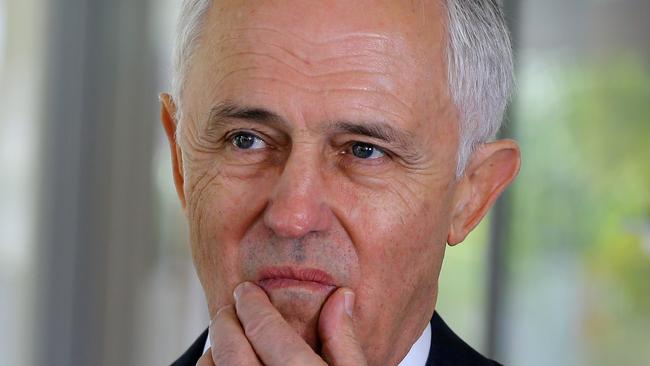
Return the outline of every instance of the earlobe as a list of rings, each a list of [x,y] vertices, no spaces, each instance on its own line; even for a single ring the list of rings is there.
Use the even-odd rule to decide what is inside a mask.
[[[512,140],[501,140],[481,145],[474,154],[466,170],[466,174],[458,184],[454,200],[453,211],[447,240],[450,245],[454,245],[463,241],[470,232],[474,229],[487,213],[496,200],[514,179],[520,169],[520,153],[518,145]]]
[[[176,112],[176,106],[172,98],[169,94],[164,93],[160,95],[161,107],[161,122],[167,136],[171,152],[172,170],[173,178],[178,196],[184,211],[186,207],[186,202],[184,192],[184,180],[181,150],[176,140],[177,122],[175,118]]]
[[[449,245],[453,246],[463,241],[466,235],[462,235],[465,220],[463,216],[466,212],[467,206],[472,196],[471,188],[468,176],[466,174],[458,184],[455,192],[450,225],[447,241]]]

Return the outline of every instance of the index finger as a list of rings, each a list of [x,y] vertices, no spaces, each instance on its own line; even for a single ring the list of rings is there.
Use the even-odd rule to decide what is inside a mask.
[[[284,319],[271,303],[266,293],[257,286],[251,283],[246,282],[241,284],[235,289],[236,311],[245,333],[258,356],[266,366],[295,365],[326,365],[325,363]]]
[[[252,366],[256,365],[261,366],[261,365],[254,351],[245,335],[232,305],[228,305],[220,309],[212,321],[209,330],[209,335],[212,347],[211,353],[214,364],[218,366],[227,365],[248,365]]]

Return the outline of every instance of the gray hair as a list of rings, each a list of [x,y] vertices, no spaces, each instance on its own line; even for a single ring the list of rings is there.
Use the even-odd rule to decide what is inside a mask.
[[[453,100],[460,114],[460,139],[458,155],[457,177],[461,176],[472,154],[478,145],[495,137],[502,123],[505,111],[510,98],[514,82],[513,59],[511,42],[503,11],[495,0],[447,0],[448,16],[448,43],[447,47],[448,67],[448,83]]]
[[[501,125],[514,82],[513,61],[510,37],[501,6],[494,0],[446,0],[448,21],[447,53],[448,83],[451,96],[460,114],[459,128],[460,137],[456,175],[460,177],[477,146],[495,137]],[[177,105],[177,120],[182,121],[182,97],[187,71],[191,62],[196,42],[200,35],[205,15],[214,0],[183,0],[178,25],[178,33],[174,52],[173,69],[172,94]]]

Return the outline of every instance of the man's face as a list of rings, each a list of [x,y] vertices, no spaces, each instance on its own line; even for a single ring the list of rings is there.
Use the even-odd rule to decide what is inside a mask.
[[[285,319],[313,346],[317,345],[316,330],[320,308],[333,289],[344,286],[356,292],[355,328],[371,365],[399,356],[390,352],[405,353],[429,321],[435,307],[438,277],[450,224],[455,185],[454,176],[458,143],[457,113],[448,95],[444,47],[445,27],[444,9],[439,5],[419,2],[335,1],[219,1],[210,9],[190,69],[183,99],[184,117],[180,134],[186,207],[190,225],[193,258],[213,316],[221,306],[232,303],[232,290],[244,280],[260,284]]]

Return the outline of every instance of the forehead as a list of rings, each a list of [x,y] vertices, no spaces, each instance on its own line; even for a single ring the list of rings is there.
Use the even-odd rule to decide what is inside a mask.
[[[436,25],[444,25],[444,8],[438,0],[322,0],[215,0],[208,13],[209,24],[217,29],[234,29],[244,27],[266,27],[282,30],[296,29],[303,37],[314,41],[330,39],[342,35],[358,32],[400,34],[409,37],[417,35],[436,37]]]
[[[245,94],[248,103],[256,103],[258,99],[281,98],[281,94],[308,95],[321,102],[328,100],[335,104],[342,103],[392,114],[404,119],[415,119],[422,106],[432,112],[447,105],[446,72],[443,47],[445,27],[443,11],[437,1],[296,1],[290,0],[268,1],[215,1],[207,14],[188,80],[188,89],[194,90],[189,104],[213,104],[220,99],[237,99]]]

